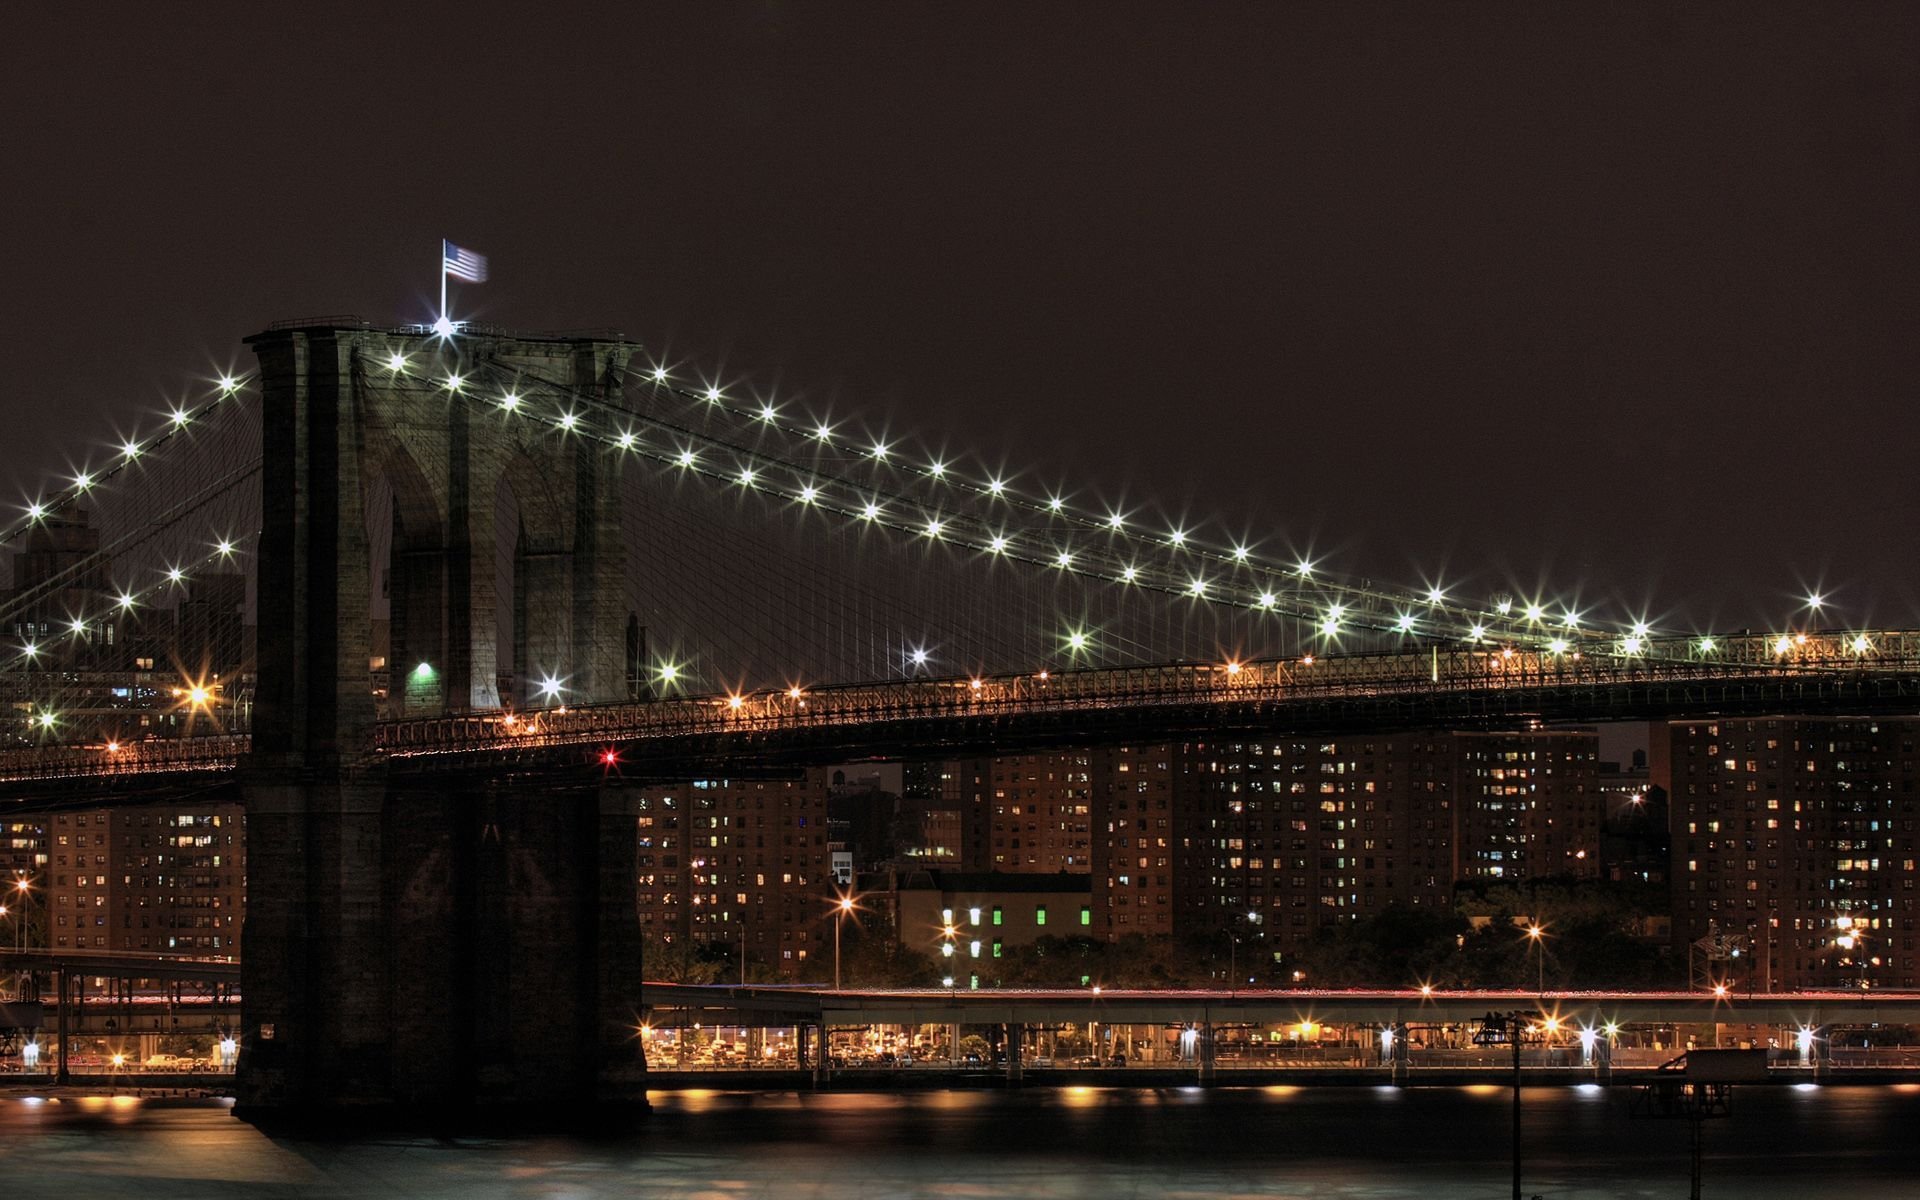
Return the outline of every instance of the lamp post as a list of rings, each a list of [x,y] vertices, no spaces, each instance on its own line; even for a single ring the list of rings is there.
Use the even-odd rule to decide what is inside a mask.
[[[835,966],[834,985],[836,991],[841,990],[841,930],[845,917],[856,908],[855,897],[850,893],[842,893],[838,898],[835,905],[835,924],[834,957]]]
[[[14,889],[17,894],[16,900],[18,912],[15,918],[16,952],[24,950],[24,927],[31,887],[30,878],[23,872],[14,881]]]
[[[1865,944],[1866,935],[1856,926],[1835,940],[1838,946],[1848,951],[1854,960],[1858,971],[1857,987],[1863,991],[1867,989]]]
[[[1237,947],[1239,943],[1239,935],[1231,926],[1228,931],[1230,940],[1230,964],[1229,985],[1230,995],[1237,990],[1238,983],[1237,966]],[[1260,917],[1257,911],[1250,910],[1244,915],[1248,925],[1249,940],[1254,936],[1254,928],[1260,923]]]
[[[1481,1026],[1472,1036],[1476,1045],[1510,1045],[1512,1049],[1513,1072],[1512,1095],[1512,1200],[1522,1200],[1521,1181],[1521,1051],[1528,1029],[1526,1014],[1520,1012],[1488,1013],[1482,1019]]]
[[[1544,947],[1543,940],[1545,933],[1545,928],[1536,922],[1528,926],[1526,932],[1534,951],[1538,956],[1537,989],[1538,993],[1544,993]]]

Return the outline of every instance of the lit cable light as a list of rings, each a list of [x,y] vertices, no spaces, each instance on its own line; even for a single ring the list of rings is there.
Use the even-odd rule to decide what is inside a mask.
[[[513,392],[509,391],[502,396],[499,402],[501,408],[510,413],[516,411],[521,403],[521,397]]]

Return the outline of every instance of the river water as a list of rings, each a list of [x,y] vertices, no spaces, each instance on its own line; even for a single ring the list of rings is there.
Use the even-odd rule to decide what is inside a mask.
[[[63,1198],[259,1197],[310,1200],[353,1197],[705,1200],[993,1200],[1004,1197],[1203,1200],[1284,1197],[1498,1199],[1510,1195],[1509,1093],[1494,1086],[1405,1089],[1322,1086],[1200,1089],[1081,1088],[890,1093],[655,1093],[655,1112],[630,1136],[601,1141],[563,1137],[269,1136],[232,1117],[223,1102],[0,1096],[0,1189],[8,1195]],[[1920,1197],[1920,1083],[1875,1087],[1756,1085],[1736,1090],[1733,1116],[1705,1127],[1705,1196],[1733,1198]],[[1526,1090],[1523,1195],[1553,1198],[1686,1196],[1688,1179],[1686,1123],[1630,1119],[1627,1090],[1588,1086]]]

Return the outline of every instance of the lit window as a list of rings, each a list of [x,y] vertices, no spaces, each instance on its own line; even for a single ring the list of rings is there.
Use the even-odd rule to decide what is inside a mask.
[[[1047,922],[1047,911],[1045,905],[1037,905],[1035,911],[1035,923],[1039,926],[1044,926]]]

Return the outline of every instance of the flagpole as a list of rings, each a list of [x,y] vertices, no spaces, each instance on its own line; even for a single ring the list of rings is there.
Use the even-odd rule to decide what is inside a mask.
[[[442,242],[442,251],[439,269],[440,277],[440,301],[438,317],[441,321],[447,319],[446,251],[448,242],[443,237]]]

